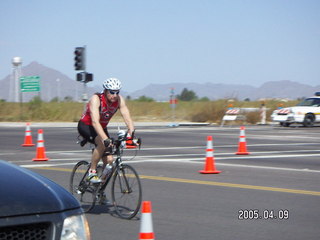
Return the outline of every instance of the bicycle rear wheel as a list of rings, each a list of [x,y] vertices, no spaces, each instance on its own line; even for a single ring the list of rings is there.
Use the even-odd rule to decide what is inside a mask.
[[[134,168],[129,165],[122,164],[115,172],[113,179],[111,191],[113,204],[117,213],[119,217],[126,219],[130,219],[134,217],[138,212],[140,208],[142,195],[141,183],[138,175]]]
[[[98,185],[90,183],[91,182],[87,180],[88,172],[90,165],[87,161],[80,161],[75,165],[71,174],[70,181],[70,191],[75,198],[77,198],[81,205],[84,211],[85,212],[89,212],[95,205],[96,201],[96,197]]]

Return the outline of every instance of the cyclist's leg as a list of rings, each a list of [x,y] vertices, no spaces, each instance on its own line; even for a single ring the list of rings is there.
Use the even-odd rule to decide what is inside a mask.
[[[91,166],[89,171],[94,172],[96,172],[96,169],[99,162],[101,158],[102,158],[104,164],[103,168],[108,163],[112,163],[112,155],[107,155],[106,157],[102,157],[105,151],[106,148],[105,147],[103,139],[101,139],[101,137],[97,135],[96,135],[94,139],[95,143],[95,147],[96,146],[93,152],[91,160]],[[105,128],[104,130],[107,136],[109,137],[109,135],[107,129]]]
[[[105,165],[110,164],[112,164],[113,160],[113,155],[110,154],[102,157],[103,163],[103,167],[105,167]]]
[[[78,133],[85,139],[89,142],[93,144],[95,144],[94,140],[97,135],[93,127],[88,125],[87,125],[81,121],[80,122],[79,120],[77,130],[78,128]]]
[[[97,164],[98,164],[104,152],[105,148],[103,141],[99,136],[96,136],[95,139],[95,146],[96,146],[93,152],[91,159],[91,169],[94,170],[97,168]]]
[[[92,182],[99,182],[99,179],[96,171],[97,165],[103,153],[102,146],[103,148],[101,139],[99,142],[97,135],[97,134],[93,127],[85,124],[83,122],[79,121],[78,126],[78,131],[81,136],[89,142],[95,145],[96,146],[91,157],[91,163],[89,171],[88,178]]]
[[[110,154],[102,157],[103,165],[103,169],[105,168],[107,164],[112,165],[113,161],[113,155]],[[107,179],[105,178],[108,176],[102,176],[101,178],[103,181]]]
[[[105,153],[106,149],[105,147],[103,150],[102,157],[103,167],[104,169],[107,164],[111,164],[113,161],[113,156],[111,154],[107,154]],[[107,128],[103,129],[106,134],[107,134],[108,138],[110,138],[110,136]]]

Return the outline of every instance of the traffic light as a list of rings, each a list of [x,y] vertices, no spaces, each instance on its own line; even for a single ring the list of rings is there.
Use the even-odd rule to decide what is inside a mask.
[[[85,48],[83,47],[76,47],[76,48],[74,52],[75,56],[74,61],[75,59],[75,62],[74,67],[75,65],[75,70],[85,70]]]
[[[79,72],[81,73],[77,73],[76,78],[77,81],[80,81],[86,83],[92,81],[93,81],[93,74],[91,73],[83,72]]]
[[[91,73],[87,73],[85,78],[85,82],[88,82],[93,81],[93,74]]]
[[[76,80],[79,81],[83,81],[84,77],[83,76],[83,72],[79,73],[77,73],[76,76]]]

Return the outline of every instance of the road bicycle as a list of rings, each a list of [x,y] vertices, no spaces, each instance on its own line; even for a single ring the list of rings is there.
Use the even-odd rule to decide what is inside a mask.
[[[106,201],[105,192],[108,183],[111,182],[111,195],[112,203],[118,216],[125,219],[130,219],[136,216],[140,208],[142,197],[142,192],[140,179],[138,174],[132,166],[122,162],[123,151],[126,146],[126,142],[128,141],[127,134],[121,129],[118,133],[118,139],[114,140],[111,149],[108,150],[108,154],[112,154],[116,156],[112,165],[112,169],[108,175],[107,175],[105,180],[99,183],[91,183],[88,179],[88,174],[90,167],[90,163],[87,161],[79,161],[74,167],[70,179],[70,192],[78,199],[82,206],[84,212],[88,212],[92,210],[97,203],[102,204]],[[141,146],[141,138],[135,138],[134,133],[130,141],[138,150]],[[103,166],[98,165],[97,170],[98,175],[100,178],[103,171]],[[86,142],[82,141],[81,145],[83,146]],[[119,134],[121,130],[123,133]]]

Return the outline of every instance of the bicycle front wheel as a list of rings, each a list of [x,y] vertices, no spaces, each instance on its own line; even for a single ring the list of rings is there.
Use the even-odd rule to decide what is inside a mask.
[[[70,191],[75,198],[77,198],[81,205],[84,211],[84,212],[88,212],[95,206],[96,200],[97,187],[96,184],[92,184],[87,180],[88,172],[90,165],[87,161],[80,161],[75,165],[71,174],[70,181]]]
[[[138,212],[140,208],[142,195],[141,183],[138,175],[134,168],[129,165],[123,164],[117,168],[115,172],[113,179],[112,186],[111,191],[112,189],[112,198],[113,204],[117,213],[119,217],[126,219],[130,219],[134,217]]]

